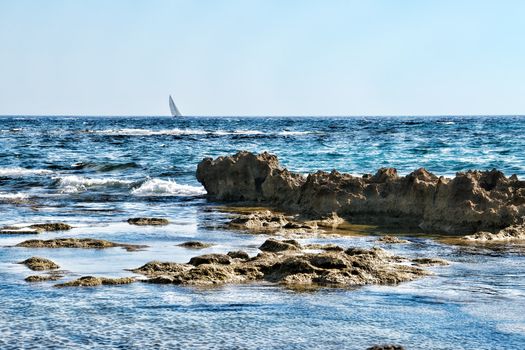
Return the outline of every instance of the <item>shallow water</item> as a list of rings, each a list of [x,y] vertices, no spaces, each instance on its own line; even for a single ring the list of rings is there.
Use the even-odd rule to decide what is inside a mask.
[[[34,255],[48,257],[70,272],[68,279],[88,274],[111,277],[132,275],[124,269],[135,268],[153,259],[183,262],[198,254],[242,249],[253,255],[267,236],[225,230],[220,226],[230,215],[214,203],[207,203],[194,176],[196,165],[203,157],[230,154],[242,149],[259,152],[266,150],[278,155],[282,163],[293,171],[305,172],[336,169],[357,174],[373,172],[381,166],[395,166],[402,175],[422,166],[440,175],[453,175],[457,170],[494,168],[525,177],[525,118],[452,117],[414,118],[198,118],[67,118],[1,117],[0,122],[0,225],[63,221],[76,227],[65,233],[43,233],[37,238],[90,237],[150,246],[142,251],[128,252],[120,248],[102,250],[13,248],[14,244],[35,236],[0,236],[0,349],[38,348],[249,348],[302,349],[306,348],[361,349],[376,343],[399,343],[410,349],[519,349],[525,344],[525,247],[493,249],[447,245],[420,234],[403,234],[412,244],[382,246],[400,256],[437,256],[452,261],[452,266],[431,268],[433,276],[397,286],[370,286],[353,290],[327,289],[299,292],[264,283],[203,288],[141,284],[87,288],[57,289],[50,283],[27,284],[23,279],[35,273],[16,263]],[[348,236],[343,237],[300,239],[304,242],[331,242],[346,246],[376,246],[374,236]],[[172,224],[164,227],[139,227],[128,225],[125,219],[135,216],[159,216],[169,218]],[[198,251],[175,246],[190,239],[213,243],[213,247]]]

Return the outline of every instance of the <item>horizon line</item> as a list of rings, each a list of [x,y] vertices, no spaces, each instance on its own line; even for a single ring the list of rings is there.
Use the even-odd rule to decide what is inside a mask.
[[[525,114],[405,114],[386,114],[364,115],[276,115],[208,115],[185,115],[178,117],[174,117],[170,115],[132,115],[118,114],[114,115],[108,114],[41,114],[0,114],[0,118],[11,117],[67,117],[71,118],[80,117],[112,117],[125,118],[123,117],[134,118],[157,117],[176,119],[193,118],[204,117],[229,118],[303,118],[352,118],[369,117],[373,118],[392,117],[446,117],[450,118],[465,117],[524,117]]]

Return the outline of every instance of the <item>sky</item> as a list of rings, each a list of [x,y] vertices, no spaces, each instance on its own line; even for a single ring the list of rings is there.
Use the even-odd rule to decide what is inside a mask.
[[[172,95],[181,112],[186,115],[246,115],[269,116],[290,115],[343,116],[366,115],[525,115],[525,1],[411,0],[370,1],[332,0],[151,0],[147,1],[127,0],[0,0],[0,115],[169,115],[168,94]]]

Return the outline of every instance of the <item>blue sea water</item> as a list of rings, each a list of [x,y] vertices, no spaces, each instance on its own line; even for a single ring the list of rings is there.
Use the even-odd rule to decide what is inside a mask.
[[[88,275],[113,277],[132,275],[124,269],[134,268],[152,260],[187,262],[193,255],[241,249],[253,254],[268,236],[228,231],[221,227],[228,217],[219,204],[205,201],[204,191],[194,176],[197,163],[204,157],[231,154],[239,150],[274,152],[286,168],[303,173],[334,169],[355,174],[371,173],[383,166],[395,167],[403,175],[422,166],[439,175],[452,175],[459,170],[496,168],[525,178],[525,117],[508,117],[228,118],[201,117],[176,119],[164,117],[0,117],[0,226],[55,221],[67,222],[76,227],[66,233],[43,233],[37,238],[90,237],[150,246],[142,251],[130,252],[117,248],[103,250],[14,248],[16,244],[33,236],[0,235],[0,349],[40,348],[199,349],[363,349],[377,343],[398,343],[409,349],[520,349],[525,347],[525,252],[524,246],[501,247],[497,250],[448,245],[426,236],[405,234],[413,244],[383,247],[405,257],[434,256],[452,261],[451,266],[432,268],[433,276],[395,286],[370,286],[354,289],[324,289],[302,293],[266,283],[200,288],[136,283],[130,285],[87,288],[56,289],[51,282],[28,284],[23,278],[35,273],[16,263],[33,255],[48,257],[70,272],[65,279]],[[331,242],[346,246],[377,246],[373,236],[350,236],[334,238],[304,238],[303,242]],[[158,216],[170,218],[171,224],[162,228],[128,226],[125,219],[136,216]],[[216,244],[197,253],[175,245],[192,239]]]

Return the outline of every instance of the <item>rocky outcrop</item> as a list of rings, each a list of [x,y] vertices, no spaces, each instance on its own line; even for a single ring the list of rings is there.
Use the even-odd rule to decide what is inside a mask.
[[[73,238],[62,238],[60,239],[40,240],[36,239],[24,241],[16,245],[16,247],[35,248],[73,248],[96,249],[103,249],[107,248],[120,247],[129,251],[137,251],[148,246],[112,242],[104,240],[85,238],[81,239]]]
[[[105,285],[115,285],[128,284],[132,283],[136,281],[136,279],[131,277],[115,278],[111,278],[88,276],[84,276],[75,280],[55,285],[55,287],[87,287]]]
[[[156,283],[167,283],[189,285],[202,285],[232,283],[242,283],[251,281],[262,280],[293,286],[299,285],[354,286],[369,284],[394,284],[415,279],[428,274],[425,270],[398,262],[407,260],[391,255],[380,248],[366,249],[332,249],[319,253],[313,253],[303,250],[298,242],[290,240],[278,241],[270,238],[260,246],[261,253],[251,259],[247,255],[229,254],[210,254],[194,257],[186,264],[153,261],[131,271],[147,276],[147,282]]]
[[[168,220],[163,218],[149,218],[140,217],[136,218],[131,218],[126,221],[131,225],[145,226],[150,225],[155,226],[166,225],[170,224]]]
[[[33,224],[29,226],[30,228],[35,229],[41,231],[58,231],[69,230],[73,228],[71,225],[63,223],[44,223],[42,224]]]
[[[48,259],[39,257],[32,257],[18,263],[24,265],[30,269],[34,271],[55,270],[59,268],[60,268],[60,266],[52,261]]]
[[[58,274],[52,273],[53,274],[35,275],[31,275],[25,278],[24,280],[29,283],[35,283],[49,281],[55,281],[60,279],[64,276],[62,274]]]
[[[439,177],[423,169],[419,169],[405,176],[399,176],[394,168],[381,168],[373,175],[355,176],[334,171],[329,173],[321,171],[305,176],[291,172],[281,167],[276,156],[266,153],[257,155],[247,152],[240,152],[232,156],[205,159],[199,163],[196,174],[197,178],[204,186],[210,198],[222,201],[241,201],[254,202],[300,213],[317,218],[335,213],[353,223],[371,223],[402,227],[420,227],[427,230],[449,233],[471,233],[481,231],[495,232],[509,226],[521,224],[525,215],[525,182],[514,176],[507,178],[498,170],[458,172],[454,178]]]
[[[424,257],[426,258],[415,258],[411,260],[415,265],[420,266],[429,266],[427,267],[434,266],[445,266],[449,265],[449,262],[443,259],[437,258],[430,258]]]

